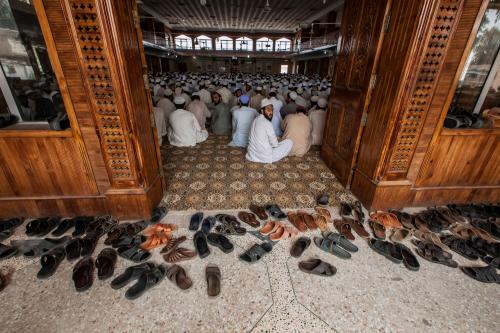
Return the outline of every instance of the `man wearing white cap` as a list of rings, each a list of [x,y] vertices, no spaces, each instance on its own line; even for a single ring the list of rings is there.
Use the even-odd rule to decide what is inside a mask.
[[[282,121],[281,110],[283,107],[283,103],[278,99],[277,99],[275,90],[274,90],[269,93],[269,99],[273,105],[273,114],[272,123],[275,133],[278,137],[282,135],[282,130],[281,125]]]
[[[286,103],[287,101],[287,103],[283,108],[281,112],[282,118],[284,119],[287,115],[296,113],[297,105],[295,102],[297,96],[296,92],[292,91],[290,91],[287,95]]]
[[[201,81],[200,85],[200,89],[201,88],[199,92],[200,100],[206,104],[207,105],[211,103],[212,102],[211,95],[211,93],[205,88],[208,87],[210,85],[210,81],[208,80],[204,81]]]
[[[250,98],[250,107],[255,109],[256,110],[260,109],[261,102],[264,97],[262,93],[262,87],[260,86],[258,86],[255,91],[255,94],[251,96],[251,95],[247,93],[247,97],[248,95]]]
[[[286,117],[283,122],[283,126],[284,130],[283,139],[289,139],[293,141],[293,146],[289,154],[291,156],[296,156],[301,157],[305,155],[310,148],[312,140],[311,131],[312,133],[312,125],[310,120],[306,114],[306,106],[302,104],[302,101],[300,101],[297,107],[297,111],[295,114],[291,114]]]
[[[222,80],[221,83],[221,88],[217,90],[217,91],[221,97],[223,102],[224,103],[229,105],[230,100],[232,96],[232,95],[231,91],[227,88],[228,84],[228,81],[226,80]]]
[[[164,92],[164,97],[158,100],[157,104],[156,106],[162,109],[164,114],[165,122],[167,130],[169,126],[169,117],[171,113],[175,111],[175,106],[172,101],[173,99],[173,93],[171,89],[167,88],[166,88]]]
[[[170,127],[168,131],[168,138],[171,145],[181,147],[190,146],[194,146],[198,143],[205,141],[208,136],[208,132],[200,127],[200,125],[194,114],[184,109],[185,103],[185,99],[179,95],[174,98],[174,103],[177,109],[170,115],[169,119]]]
[[[276,162],[287,156],[293,146],[293,142],[289,139],[278,142],[277,137],[274,131],[271,121],[273,118],[273,102],[266,98],[262,100],[261,107],[261,115],[256,118],[253,122],[250,130],[249,141],[246,157],[247,160],[260,163],[271,163]]]
[[[326,118],[326,112],[327,100],[323,98],[319,98],[316,108],[309,113],[309,118],[312,124],[312,145],[321,145],[322,143],[325,124]]]
[[[241,95],[239,98],[239,103],[240,107],[233,112],[232,123],[232,140],[229,144],[229,146],[247,147],[249,138],[250,129],[254,120],[259,114],[255,109],[249,107],[249,97],[246,95]]]
[[[198,92],[196,92],[192,94],[192,101],[186,106],[186,110],[192,112],[195,116],[199,123],[202,129],[206,129],[206,118],[211,116],[209,115],[211,115],[205,103],[200,100],[200,97]]]
[[[211,128],[213,133],[217,135],[225,135],[230,136],[232,133],[232,126],[231,113],[228,104],[223,102],[220,89],[212,94],[212,100],[213,102],[211,112]]]

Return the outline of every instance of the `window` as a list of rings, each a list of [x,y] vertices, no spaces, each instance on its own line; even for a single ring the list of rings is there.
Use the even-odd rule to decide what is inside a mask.
[[[499,72],[500,64],[500,1],[496,0],[491,0],[482,20],[469,55],[461,75],[451,103],[448,117],[452,119],[458,117],[467,117],[467,114],[480,114],[485,110],[494,107],[500,107],[500,76]],[[446,127],[455,127],[455,122],[450,126],[451,123],[444,122]],[[456,127],[468,127],[466,121]]]
[[[236,39],[236,50],[239,51],[252,51],[253,49],[253,40],[247,37],[241,37]]]
[[[175,48],[178,49],[191,50],[192,48],[192,39],[189,37],[185,35],[180,35],[176,37],[175,38]]]
[[[288,65],[286,64],[282,65],[281,64],[280,73],[283,74],[287,74],[288,72]]]
[[[257,39],[256,44],[256,51],[266,51],[270,52],[273,51],[273,41],[266,37],[261,37],[263,38]]]
[[[281,52],[287,51],[291,51],[291,40],[290,40],[286,38],[281,38],[276,41],[276,51]]]
[[[204,35],[202,35],[197,37],[194,40],[195,50],[212,50],[212,39]]]
[[[70,126],[56,79],[52,69],[45,43],[33,5],[27,0],[23,6],[11,6],[11,0],[0,0],[0,40],[2,44],[0,51],[0,86],[1,90],[0,107],[0,127],[4,127],[16,122],[41,122],[49,128],[48,124],[55,125],[57,121],[60,126],[50,128],[64,129]],[[61,127],[64,119],[64,128]]]
[[[216,50],[233,50],[233,39],[230,38],[225,36],[221,36],[221,37],[216,38]]]

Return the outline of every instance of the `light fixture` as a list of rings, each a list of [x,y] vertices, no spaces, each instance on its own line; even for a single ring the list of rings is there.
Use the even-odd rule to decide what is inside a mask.
[[[194,40],[194,44],[197,45],[198,45],[198,40],[196,37]]]
[[[200,0],[200,4],[203,6],[205,6],[207,2],[206,0]]]
[[[268,12],[270,12],[272,10],[270,6],[269,0],[266,0],[266,4],[263,10],[263,11]]]

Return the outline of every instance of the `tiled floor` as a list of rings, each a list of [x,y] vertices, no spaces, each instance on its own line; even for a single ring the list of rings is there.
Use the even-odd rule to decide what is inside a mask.
[[[500,290],[498,285],[481,284],[467,277],[457,269],[453,269],[420,260],[421,268],[419,272],[410,272],[401,265],[394,264],[371,251],[364,241],[356,239],[355,243],[361,249],[349,260],[343,260],[320,251],[314,245],[307,249],[301,259],[318,257],[337,266],[338,274],[328,279],[302,273],[297,267],[298,260],[289,256],[290,240],[285,240],[276,244],[272,252],[261,261],[251,265],[238,260],[238,255],[258,240],[248,233],[244,236],[230,236],[236,246],[234,252],[227,255],[212,247],[210,256],[181,263],[195,283],[189,291],[182,291],[166,280],[134,302],[124,298],[124,290],[114,290],[109,287],[109,281],[96,281],[88,292],[75,293],[71,280],[72,264],[65,261],[54,276],[47,280],[37,280],[35,276],[40,266],[36,261],[19,258],[0,262],[2,270],[14,270],[11,284],[0,295],[2,302],[0,316],[1,332],[226,332],[474,332],[499,332]],[[222,270],[222,291],[220,297],[207,298],[204,269],[208,263],[216,263]],[[169,212],[163,222],[174,223],[180,226],[177,235],[185,234],[190,238],[193,234],[186,229],[191,212]],[[129,263],[120,258],[115,275],[119,274]],[[152,260],[159,263],[163,260],[156,252]],[[459,263],[468,263],[455,255]],[[193,247],[189,240],[185,246]],[[19,235],[25,228],[18,228]]]

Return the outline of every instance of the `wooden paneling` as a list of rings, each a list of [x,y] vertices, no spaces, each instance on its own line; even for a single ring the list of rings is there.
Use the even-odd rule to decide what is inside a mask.
[[[96,195],[97,191],[92,175],[88,174],[79,151],[76,146],[73,138],[29,138],[23,137],[21,138],[0,138],[0,196],[4,199],[8,197],[16,197],[66,195],[70,196],[83,195]]]

